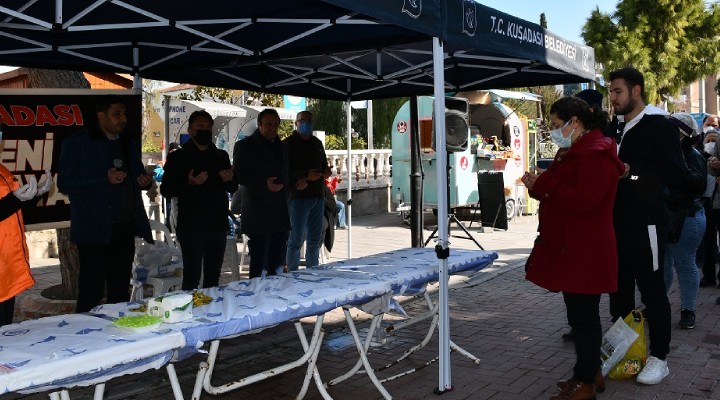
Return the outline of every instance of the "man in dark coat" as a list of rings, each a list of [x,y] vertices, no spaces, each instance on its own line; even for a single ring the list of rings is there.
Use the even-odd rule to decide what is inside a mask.
[[[611,123],[609,130],[617,133],[619,157],[625,165],[625,172],[619,181],[614,209],[614,215],[618,254],[618,291],[610,295],[610,312],[614,318],[623,318],[631,312],[634,307],[636,283],[646,308],[649,324],[650,356],[645,367],[637,378],[637,382],[645,384],[658,384],[669,374],[666,358],[668,353],[671,336],[671,311],[665,288],[663,264],[668,228],[668,186],[680,182],[687,168],[682,157],[677,129],[665,116],[651,113],[652,106],[644,106],[644,78],[640,72],[632,68],[624,68],[610,73],[610,99],[618,119]]]
[[[277,133],[280,121],[277,111],[269,108],[259,113],[257,122],[258,128],[251,136],[237,142],[234,147],[233,164],[236,178],[242,187],[241,216],[241,232],[249,237],[250,278],[261,277],[264,270],[267,275],[274,275],[284,268],[287,241],[290,224],[288,210],[288,199],[286,190],[288,171],[288,161],[286,149]]]
[[[178,215],[176,231],[183,257],[183,290],[192,290],[198,288],[202,271],[204,288],[218,286],[229,228],[228,219],[228,193],[232,193],[238,188],[227,152],[219,149],[212,143],[212,131],[213,119],[205,110],[192,112],[188,121],[188,129],[191,139],[184,144],[182,148],[169,154],[165,166],[161,194],[167,198],[177,197]]]
[[[323,237],[324,211],[325,199],[324,190],[325,186],[323,178],[330,175],[330,170],[325,152],[323,143],[316,137],[312,135],[312,114],[308,111],[303,111],[297,114],[295,123],[296,129],[284,142],[287,148],[289,162],[290,202],[289,206],[291,225],[291,231],[288,243],[287,260],[288,270],[292,271],[297,270],[300,262],[300,251],[303,241],[306,241],[305,254],[305,259],[307,268],[313,268],[319,265],[318,259]]]
[[[126,106],[120,98],[108,96],[97,102],[97,124],[92,125],[63,141],[58,168],[58,189],[69,196],[71,212],[71,238],[78,246],[80,265],[78,284],[79,290],[76,312],[86,312],[99,304],[105,292],[108,303],[129,301],[129,285],[135,249],[135,236],[140,236],[152,244],[150,227],[141,196],[141,190],[149,188],[153,181],[152,174],[148,174],[142,163],[139,143],[124,130],[127,123]]]

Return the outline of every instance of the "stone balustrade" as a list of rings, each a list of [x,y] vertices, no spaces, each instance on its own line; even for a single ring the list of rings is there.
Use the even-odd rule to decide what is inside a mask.
[[[353,178],[352,187],[353,190],[360,189],[386,187],[391,186],[391,179],[390,174],[391,170],[390,157],[393,151],[389,149],[377,149],[373,150],[352,150],[349,163],[351,174]],[[343,180],[338,184],[338,190],[347,190],[347,184],[346,180],[347,150],[326,150],[326,154],[329,160],[330,166],[336,168],[337,172]]]

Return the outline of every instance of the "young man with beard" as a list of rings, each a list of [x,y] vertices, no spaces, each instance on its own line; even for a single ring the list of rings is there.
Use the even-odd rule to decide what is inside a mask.
[[[169,198],[177,197],[178,218],[176,230],[183,257],[183,290],[192,290],[198,288],[202,271],[204,288],[218,286],[225,248],[228,229],[228,193],[233,193],[238,187],[227,152],[219,149],[212,143],[212,132],[213,120],[209,113],[203,110],[193,112],[188,119],[188,132],[191,137],[180,149],[168,155],[164,169],[163,183],[161,187],[162,195]]]
[[[611,123],[610,130],[617,133],[618,145],[618,156],[625,165],[625,173],[620,177],[614,209],[614,216],[618,255],[618,291],[610,294],[610,311],[614,319],[623,318],[634,309],[635,285],[639,288],[642,301],[645,305],[649,325],[650,353],[646,366],[637,377],[637,382],[645,384],[658,384],[669,374],[666,357],[668,353],[671,336],[671,314],[664,281],[663,263],[668,229],[668,186],[680,182],[687,169],[682,156],[676,127],[663,115],[651,114],[653,107],[644,105],[644,76],[634,68],[624,68],[610,73],[610,101],[618,118]]]

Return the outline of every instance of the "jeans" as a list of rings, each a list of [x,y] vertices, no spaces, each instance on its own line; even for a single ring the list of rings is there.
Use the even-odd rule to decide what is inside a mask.
[[[572,378],[590,384],[595,383],[595,376],[601,366],[601,355],[602,329],[599,312],[600,294],[576,294],[563,292],[564,301],[566,305],[568,322],[573,331],[576,354],[576,361]]]
[[[307,268],[317,267],[322,236],[324,217],[324,205],[325,201],[324,197],[316,197],[318,198],[296,199],[291,199],[289,209],[291,228],[287,249],[287,256],[286,260],[289,271],[295,271],[299,268],[300,256],[300,249],[305,238],[307,238],[305,259]]]
[[[702,208],[693,215],[685,218],[678,243],[668,243],[666,248],[664,270],[664,277],[667,290],[669,289],[673,281],[673,269],[677,272],[681,302],[681,309],[694,311],[696,298],[698,293],[700,277],[695,257],[699,244],[703,237],[705,230],[705,214]]]
[[[335,201],[336,205],[336,213],[338,217],[337,220],[337,227],[346,226],[345,210],[345,206],[344,203],[336,199]]]
[[[285,263],[286,247],[289,232],[284,231],[268,234],[249,234],[249,253],[250,257],[249,278],[262,277],[263,270],[268,275],[275,275],[282,272]]]

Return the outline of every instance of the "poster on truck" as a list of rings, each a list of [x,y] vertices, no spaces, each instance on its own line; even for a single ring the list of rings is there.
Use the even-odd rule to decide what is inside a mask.
[[[142,99],[139,92],[124,90],[49,89],[14,89],[0,91],[0,129],[2,136],[0,142],[0,161],[18,180],[21,185],[27,184],[29,177],[34,176],[39,182],[44,174],[44,170],[50,168],[53,179],[57,184],[57,166],[63,139],[97,122],[95,105],[98,97],[111,95],[123,98],[127,108],[127,126],[124,134],[134,135],[139,146],[141,142],[142,132]],[[27,230],[51,229],[69,226],[70,216],[69,199],[58,191],[56,185],[38,201],[36,207],[23,208],[23,216]]]

